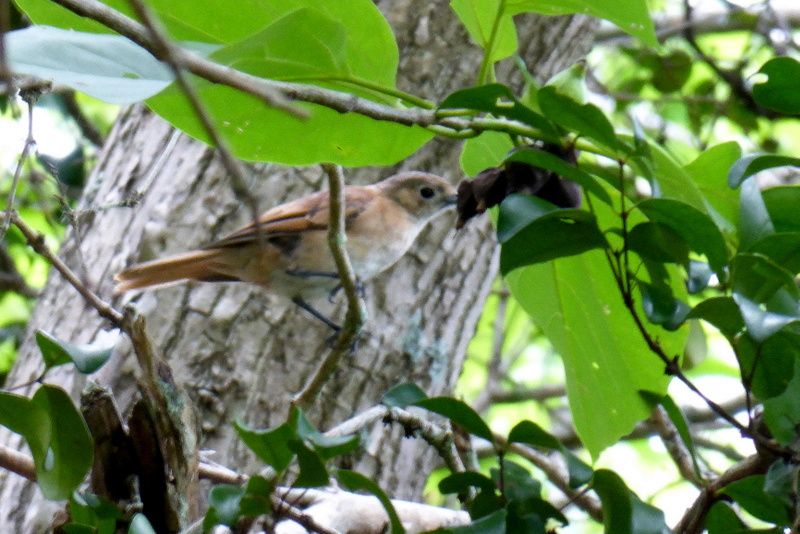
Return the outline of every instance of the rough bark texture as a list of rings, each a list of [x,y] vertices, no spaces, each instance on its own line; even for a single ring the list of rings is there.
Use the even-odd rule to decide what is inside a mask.
[[[202,446],[216,451],[213,460],[247,473],[259,468],[258,464],[237,439],[230,423],[238,417],[257,427],[267,427],[286,418],[289,395],[299,390],[326,350],[328,331],[294,307],[255,288],[234,284],[184,284],[135,296],[137,308],[146,315],[150,335],[196,403],[204,435]],[[80,205],[86,213],[63,247],[61,254],[103,298],[111,299],[112,274],[134,262],[192,248],[215,239],[245,222],[250,214],[233,196],[225,171],[212,150],[186,137],[138,106],[123,112],[112,132]],[[403,381],[415,381],[432,395],[450,392],[461,370],[465,350],[496,272],[496,244],[486,220],[474,222],[456,236],[452,230],[452,220],[438,219],[400,263],[368,287],[369,332],[355,355],[344,360],[323,391],[310,417],[323,430],[378,402],[388,387]],[[395,30],[401,49],[400,87],[438,100],[451,91],[474,82],[480,57],[444,0],[432,2],[386,0],[378,2]],[[418,500],[436,458],[424,444],[401,437],[401,431],[377,425],[363,436],[364,453],[350,459],[354,468],[372,477],[395,498]],[[524,59],[536,76],[543,79],[579,58],[591,44],[592,24],[585,19],[523,17],[519,20]],[[37,305],[31,325],[73,342],[89,342],[107,325],[54,273]],[[0,531],[37,532],[47,527],[60,503],[44,503],[35,487],[13,474],[0,471]],[[319,168],[295,169],[261,165],[253,167],[251,186],[265,208],[320,188],[325,181]],[[137,372],[128,341],[122,341],[109,364],[90,379],[112,388],[124,412],[136,393],[134,377]],[[434,141],[404,162],[401,167],[431,171],[458,181],[458,142]],[[30,332],[7,384],[29,381],[40,372],[38,355]],[[78,397],[87,380],[62,369],[49,377]],[[393,168],[347,172],[350,182],[371,182],[393,173]],[[105,208],[138,194],[142,199],[132,208]],[[19,437],[0,433],[0,442],[22,448]]]

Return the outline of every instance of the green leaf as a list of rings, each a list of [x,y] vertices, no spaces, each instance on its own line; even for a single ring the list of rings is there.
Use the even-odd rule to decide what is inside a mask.
[[[392,387],[384,395],[381,402],[386,406],[403,408],[428,397],[420,387],[412,383],[404,383]]]
[[[87,345],[75,345],[61,340],[42,330],[36,330],[35,337],[47,369],[72,362],[80,373],[87,374],[93,373],[105,364],[112,354],[115,344],[113,343],[107,346]]]
[[[734,338],[745,326],[740,310],[735,301],[730,297],[713,297],[705,300],[697,304],[687,316],[687,319],[702,319],[717,328],[724,336],[730,340]]]
[[[437,486],[441,494],[465,494],[470,487],[475,487],[483,491],[491,493],[495,492],[495,482],[487,476],[477,472],[471,471],[464,471],[450,474],[441,480]]]
[[[597,225],[594,215],[585,210],[575,209],[561,209],[538,197],[519,195],[510,195],[501,204],[498,222],[498,238],[502,244],[501,253],[501,271],[506,274],[522,266],[544,262],[557,258],[580,254],[589,250],[607,246],[605,238]]]
[[[749,334],[756,342],[761,343],[788,325],[800,321],[800,317],[796,314],[788,315],[772,312],[747,298],[743,295],[738,293],[734,293],[733,297],[739,307],[743,319]]]
[[[749,253],[765,256],[785,270],[793,274],[800,272],[800,232],[781,232],[766,236],[753,244],[745,251]]]
[[[732,141],[713,146],[705,150],[694,160],[683,168],[702,194],[709,207],[710,214],[720,228],[728,234],[733,231],[739,218],[738,211],[738,195],[727,186],[728,171],[741,155],[741,150],[737,142]]]
[[[675,298],[670,287],[664,284],[652,284],[640,281],[637,281],[637,285],[640,291],[642,298],[642,307],[645,314],[650,322],[661,325],[668,330],[674,330],[683,324],[690,309],[686,303],[681,300]]]
[[[575,488],[585,484],[590,480],[593,474],[592,468],[575,455],[572,451],[563,446],[555,437],[548,433],[538,425],[530,421],[522,421],[513,427],[507,438],[509,443],[523,443],[534,446],[558,451],[562,453],[566,462],[570,479],[569,483],[571,487]]]
[[[82,493],[75,491],[71,496],[69,503],[69,512],[71,523],[64,527],[68,533],[74,531],[76,526],[88,526],[92,534],[115,534],[117,519],[122,518],[122,512],[112,503],[91,493]]]
[[[789,445],[794,444],[798,437],[797,429],[800,424],[800,373],[795,365],[795,370],[791,380],[780,395],[764,400],[763,404],[764,412],[764,421],[776,440],[782,444]]]
[[[398,59],[397,47],[389,25],[370,0],[354,0],[344,3],[317,2],[310,0],[288,0],[269,4],[271,16],[260,30],[211,54],[210,59],[259,77],[307,84],[345,92],[390,105],[397,105],[395,82]],[[424,128],[371,119],[359,114],[342,113],[314,104],[299,104],[311,113],[311,119],[301,121],[275,109],[268,108],[258,99],[224,86],[193,78],[197,90],[212,119],[237,157],[247,160],[269,161],[292,165],[303,165],[325,161],[348,166],[387,165],[404,159],[432,137]],[[147,102],[149,106],[172,124],[195,138],[208,142],[205,132],[181,91],[173,85]]]
[[[513,271],[505,276],[513,295],[551,342],[564,361],[568,396],[578,436],[595,459],[602,450],[630,432],[635,424],[649,415],[651,408],[643,401],[638,392],[645,389],[664,395],[669,379],[664,373],[664,366],[649,350],[639,334],[634,335],[636,327],[611,276],[605,254],[601,251],[591,251],[579,256],[559,259],[551,263],[534,265]],[[683,348],[685,333],[681,330],[671,333],[656,327],[647,327],[669,354],[678,354]]]
[[[554,154],[533,148],[524,148],[516,151],[506,158],[506,162],[522,162],[540,168],[554,172],[562,177],[573,181],[581,186],[586,192],[591,193],[600,200],[607,204],[611,204],[611,200],[609,195],[593,176],[574,165],[568,163]]]
[[[762,400],[770,399],[784,394],[794,377],[794,371],[796,361],[800,360],[800,344],[797,335],[783,330],[773,335],[760,344],[748,335],[741,335],[733,340],[740,369],[740,374],[746,382],[750,381],[750,390],[755,397]]]
[[[301,440],[291,440],[288,447],[296,454],[300,470],[300,473],[295,481],[294,485],[298,487],[305,487],[309,488],[325,486],[329,483],[329,477],[324,463],[318,454],[313,450],[305,446]]]
[[[457,91],[448,96],[439,106],[439,110],[454,109],[465,109],[486,112],[498,117],[506,117],[510,119],[519,121],[541,131],[542,138],[556,142],[561,138],[554,124],[540,114],[521,103],[507,86],[500,84],[489,84]]]
[[[392,503],[384,491],[373,481],[354,471],[339,469],[336,473],[336,477],[342,486],[351,491],[365,491],[375,496],[381,503],[388,515],[392,534],[401,534],[405,531]]]
[[[728,176],[728,183],[731,188],[739,187],[746,179],[758,173],[767,169],[786,166],[800,166],[800,158],[791,157],[772,154],[760,154],[750,154],[738,160],[730,169]]]
[[[652,221],[667,226],[677,234],[695,251],[706,256],[712,268],[716,273],[723,273],[728,261],[727,248],[721,232],[708,215],[688,204],[677,200],[661,198],[646,199],[635,206]]]
[[[292,409],[290,416],[290,426],[295,429],[296,434],[300,439],[308,441],[313,447],[316,452],[325,460],[348,453],[354,450],[359,446],[360,440],[357,435],[348,435],[329,437],[318,431],[305,416],[304,412],[300,409],[296,407]]]
[[[779,289],[784,288],[794,296],[799,294],[795,284],[793,274],[767,257],[759,254],[739,253],[733,259],[731,263],[731,282],[735,292],[758,304],[765,303],[773,297]]]
[[[447,418],[452,422],[458,425],[468,432],[474,435],[485,439],[490,442],[494,441],[492,431],[479,414],[464,402],[450,397],[435,397],[428,398],[415,402],[414,405],[441,415]]]
[[[507,532],[506,527],[506,523],[508,512],[504,509],[498,509],[492,513],[474,521],[469,525],[435,530],[430,534],[504,534]]]
[[[800,231],[800,219],[797,215],[797,206],[800,205],[800,187],[794,186],[772,187],[761,192],[764,204],[771,220],[775,232],[793,232]]]
[[[160,92],[171,83],[173,77],[171,71],[146,51],[128,39],[118,35],[102,35],[63,30],[47,26],[33,26],[25,29],[9,32],[6,38],[7,52],[10,66],[15,73],[32,75],[68,87],[113,104],[128,104],[144,100]]]
[[[220,484],[211,488],[209,495],[209,508],[203,522],[204,530],[207,531],[216,525],[234,526],[242,516],[240,507],[240,503],[246,491],[244,487],[238,485]]]
[[[742,531],[746,528],[743,523],[727,503],[718,500],[710,509],[706,517],[704,526],[705,526],[709,534],[729,534]]]
[[[765,476],[764,491],[766,494],[780,499],[785,507],[792,507],[794,498],[794,484],[798,474],[798,466],[792,463],[779,458],[771,464]]]
[[[740,248],[745,249],[757,241],[775,232],[775,229],[766,206],[759,187],[755,178],[749,178],[742,183],[740,194],[740,207],[739,230]]]
[[[612,471],[602,469],[595,472],[592,486],[599,496],[602,503],[605,532],[609,534],[666,534],[671,532],[665,523],[663,511],[644,503],[632,492],[628,488],[620,477]]]
[[[503,475],[501,480],[499,467],[491,469],[492,478],[498,487],[503,484],[505,498],[509,501],[524,501],[533,498],[541,498],[542,483],[533,478],[528,470],[516,463],[503,458],[502,460],[503,464]]]
[[[540,108],[547,118],[570,131],[575,132],[590,139],[620,155],[631,154],[632,148],[618,138],[612,125],[600,109],[592,103],[581,104],[569,97],[558,93],[555,87],[545,86],[538,91],[537,95]]]
[[[669,262],[684,265],[689,263],[689,246],[683,238],[668,225],[655,222],[646,222],[633,226],[628,235],[628,246],[630,250],[634,251],[642,257],[657,262]]]
[[[85,478],[91,468],[93,457],[93,442],[86,423],[69,396],[64,390],[55,386],[43,385],[35,393],[30,402],[49,418],[49,431],[45,433],[39,427],[37,436],[33,437],[33,441],[38,441],[40,449],[39,458],[34,453],[37,475],[37,482],[45,497],[51,500],[66,500]]]
[[[617,0],[613,2],[598,2],[591,0],[506,0],[506,10],[513,15],[524,12],[533,12],[548,15],[561,15],[579,13],[605,19],[617,25],[622,31],[639,39],[645,44],[651,47],[657,47],[658,43],[653,25],[645,0]]]
[[[273,429],[258,430],[252,429],[237,421],[234,425],[238,435],[249,449],[255,453],[260,459],[280,473],[287,468],[294,456],[289,446],[289,441],[297,438],[294,429],[285,423]]]
[[[768,60],[758,72],[768,76],[768,81],[754,85],[752,90],[754,99],[760,105],[773,110],[789,114],[800,114],[800,63],[795,59],[788,57],[779,57]]]
[[[466,176],[475,176],[485,169],[499,166],[505,159],[509,151],[513,148],[513,144],[507,134],[501,132],[485,131],[476,137],[468,139],[464,143],[460,158],[460,165]]]
[[[492,64],[513,54],[517,49],[517,36],[512,17],[501,11],[502,0],[451,0],[450,5],[464,25],[473,41],[479,46],[485,50],[488,62]]]
[[[145,515],[141,513],[136,513],[132,519],[129,527],[128,534],[156,534],[156,532]]]
[[[656,182],[652,184],[655,197],[676,200],[686,203],[704,213],[708,211],[706,198],[687,170],[660,144],[645,138],[647,151],[650,157],[643,162],[641,157],[630,161],[638,167],[640,174],[650,177]]]
[[[781,526],[787,526],[791,524],[790,515],[780,499],[764,492],[765,475],[753,475],[734,482],[725,487],[722,492],[730,497],[749,513],[759,519]]]
[[[675,49],[664,55],[658,55],[657,67],[652,72],[651,84],[658,90],[664,93],[676,92],[682,88],[688,80],[692,69],[692,57],[684,51]]]

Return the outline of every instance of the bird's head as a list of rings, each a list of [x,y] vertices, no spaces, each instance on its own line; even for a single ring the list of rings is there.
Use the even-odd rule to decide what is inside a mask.
[[[405,172],[393,176],[386,179],[376,185],[382,193],[399,204],[420,223],[424,223],[445,209],[455,206],[457,199],[456,189],[444,179],[436,175],[422,172]]]

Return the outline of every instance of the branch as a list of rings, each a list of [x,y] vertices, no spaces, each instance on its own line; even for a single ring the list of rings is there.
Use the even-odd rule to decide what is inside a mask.
[[[107,303],[101,299],[85,285],[67,265],[47,247],[44,236],[35,231],[24,222],[14,210],[10,214],[10,221],[21,231],[27,242],[37,253],[48,261],[81,295],[102,317],[108,320],[117,327],[123,329],[123,315]]]
[[[93,144],[97,147],[102,147],[105,141],[103,135],[86,115],[76,100],[74,91],[65,91],[60,93],[60,96],[67,112],[72,118],[75,123],[78,127],[83,137]]]
[[[238,197],[246,202],[250,209],[252,218],[258,230],[259,212],[257,199],[250,191],[245,180],[243,166],[234,158],[226,141],[220,134],[200,99],[196,90],[189,82],[183,72],[185,66],[181,60],[180,49],[174,46],[169,40],[160,24],[141,0],[129,0],[130,5],[145,25],[155,50],[155,56],[168,64],[174,75],[177,86],[181,89],[202,126],[212,145],[218,150],[223,164],[230,176],[234,192]]]
[[[209,81],[231,87],[261,99],[271,106],[302,118],[308,115],[308,110],[289,104],[290,99],[320,105],[342,113],[356,113],[376,120],[387,121],[409,126],[415,125],[427,128],[438,135],[456,138],[473,137],[486,130],[502,132],[552,141],[558,141],[519,121],[488,117],[469,118],[441,116],[430,102],[424,107],[399,108],[377,103],[351,94],[311,85],[265,79],[213,62],[185,49],[177,48],[173,50],[176,63],[196,75]],[[144,26],[95,0],[52,0],[57,4],[77,14],[95,21],[128,38],[152,54],[156,59],[164,60],[163,51],[153,40]],[[581,148],[591,150],[591,145]]]
[[[9,101],[13,99],[14,89],[11,70],[9,69],[6,56],[5,35],[10,29],[10,1],[4,0],[0,4],[0,85],[4,86],[5,95]]]
[[[29,456],[4,445],[0,445],[0,467],[19,475],[31,481],[36,481],[36,476],[35,467],[33,459]]]
[[[708,511],[718,497],[717,492],[729,484],[755,474],[765,473],[769,465],[769,461],[759,455],[753,455],[732,467],[715,480],[707,485],[700,493],[695,501],[675,527],[673,531],[685,534],[693,534],[702,532],[704,519]]]
[[[0,226],[0,239],[4,239],[8,229],[11,220],[11,216],[15,204],[16,192],[23,167],[29,156],[31,150],[36,144],[33,134],[33,110],[34,104],[39,95],[32,91],[30,92],[21,93],[28,106],[28,126],[27,135],[13,175],[12,181],[6,203],[6,208],[2,223]]]
[[[512,403],[530,401],[543,401],[555,398],[565,397],[566,393],[566,387],[562,384],[547,384],[532,388],[517,388],[510,390],[501,390],[493,392],[490,397],[492,404],[501,403]]]
[[[695,465],[690,452],[682,440],[674,423],[670,419],[663,406],[658,405],[654,410],[650,418],[658,433],[670,456],[673,460],[679,472],[683,478],[698,487],[702,486],[703,482],[699,474],[695,470]]]
[[[292,398],[292,404],[306,408],[314,401],[327,380],[336,369],[341,358],[353,349],[367,315],[365,306],[359,296],[358,284],[346,248],[347,237],[345,231],[345,185],[341,167],[324,163],[323,168],[328,176],[329,192],[329,220],[328,243],[335,263],[341,286],[346,297],[347,310],[344,322],[331,350],[301,391]]]

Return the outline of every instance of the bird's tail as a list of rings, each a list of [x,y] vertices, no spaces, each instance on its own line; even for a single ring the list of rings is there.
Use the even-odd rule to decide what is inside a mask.
[[[117,274],[114,278],[117,283],[114,289],[114,294],[120,294],[129,290],[164,285],[183,280],[214,281],[234,281],[238,278],[219,272],[220,265],[218,258],[220,251],[216,250],[199,250],[135,265]]]

